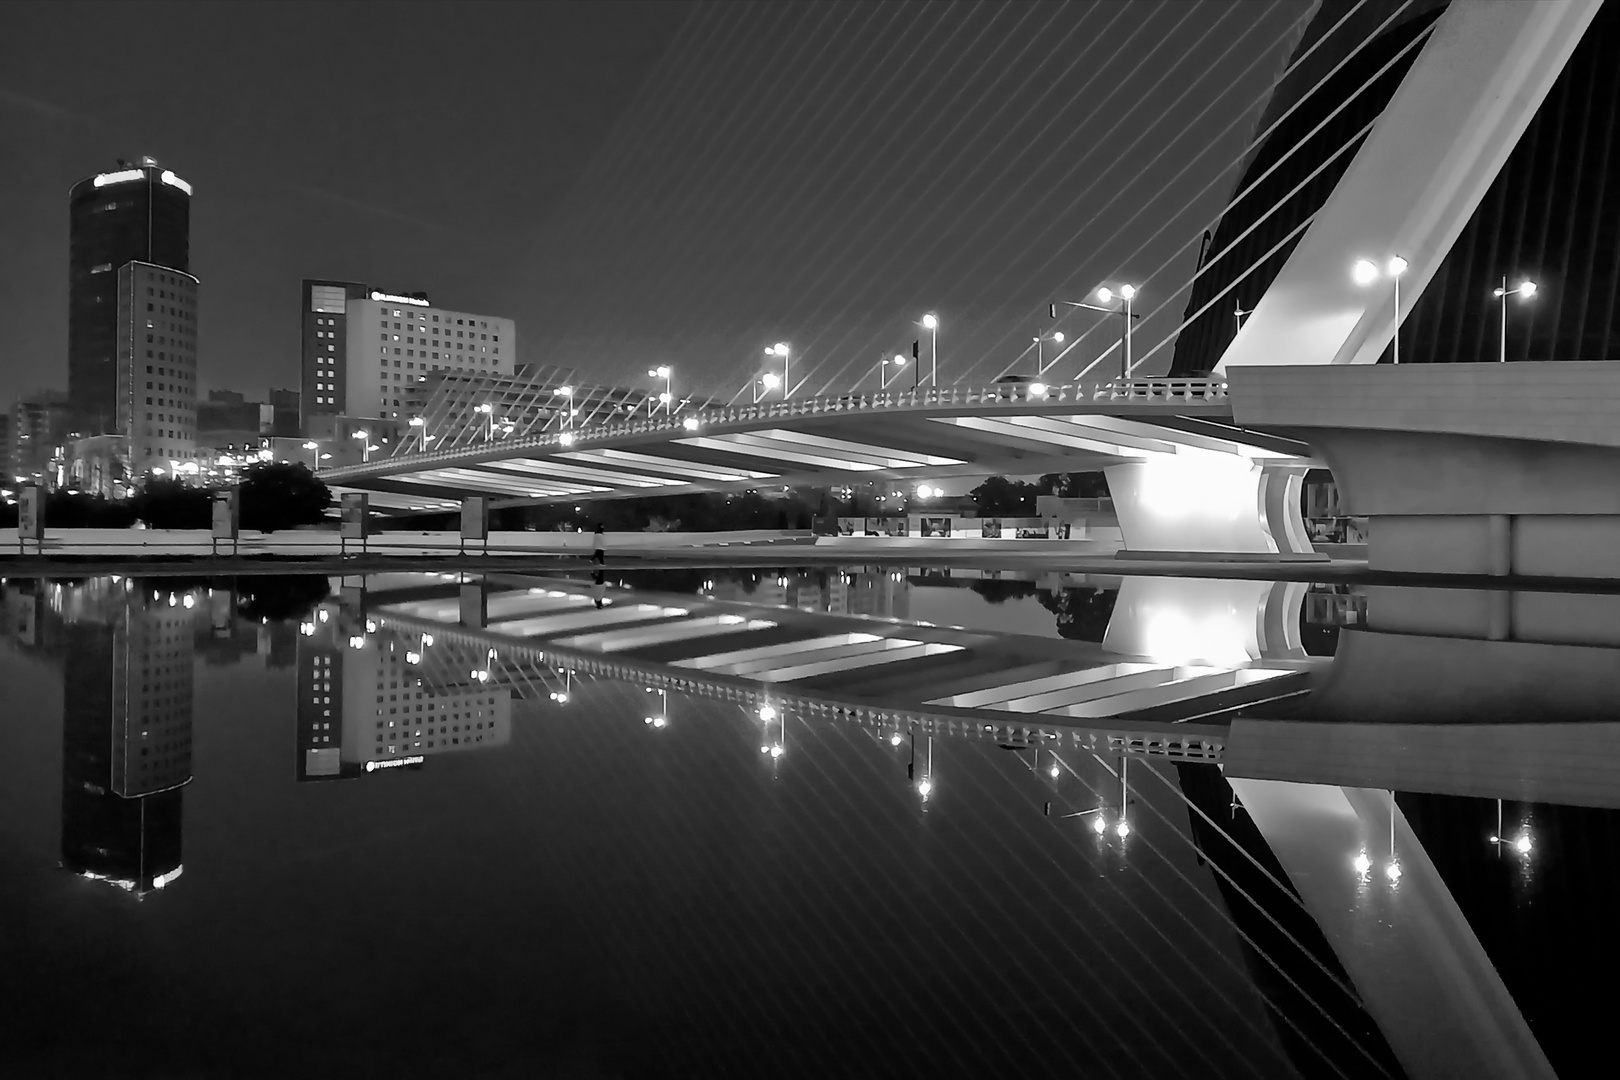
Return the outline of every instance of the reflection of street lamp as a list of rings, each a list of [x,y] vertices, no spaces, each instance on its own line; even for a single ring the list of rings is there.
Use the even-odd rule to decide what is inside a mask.
[[[1519,836],[1509,841],[1503,834],[1503,800],[1497,799],[1497,823],[1496,832],[1489,837],[1489,842],[1496,846],[1499,855],[1504,844],[1508,845],[1518,854],[1522,856],[1529,856],[1534,848],[1528,825],[1524,826]]]
[[[922,327],[930,331],[931,339],[930,359],[931,363],[931,385],[937,389],[937,363],[938,359],[937,344],[939,320],[936,314],[928,313],[923,316],[921,320]]]
[[[1395,327],[1392,360],[1394,364],[1399,364],[1399,331],[1401,320],[1399,289],[1399,278],[1407,270],[1409,263],[1403,258],[1397,255],[1389,258],[1382,272],[1375,263],[1367,259],[1357,260],[1352,269],[1353,280],[1359,285],[1366,286],[1372,284],[1381,276],[1387,276],[1392,280],[1394,292],[1394,323]],[[1399,876],[1398,864],[1396,868],[1395,878]]]
[[[766,726],[768,739],[768,726],[773,721],[778,721],[778,739],[773,743],[768,742],[760,747],[761,753],[769,755],[773,762],[784,756],[786,739],[786,716],[773,706],[767,703],[761,706],[757,715]]]
[[[1504,275],[1501,287],[1494,290],[1494,295],[1501,300],[1501,330],[1499,362],[1506,362],[1507,312],[1507,296],[1516,295],[1526,300],[1534,296],[1538,287],[1534,281],[1526,280],[1513,290],[1507,289],[1507,279]]]
[[[668,707],[667,690],[648,687],[645,692],[660,694],[660,708],[657,715],[650,715],[644,718],[644,723],[656,729],[662,729],[668,725]]]

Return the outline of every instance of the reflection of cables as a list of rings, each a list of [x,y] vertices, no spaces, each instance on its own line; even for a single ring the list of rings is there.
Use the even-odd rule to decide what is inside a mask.
[[[1389,1075],[1368,1050],[1353,1036],[1262,947],[1236,923],[1230,912],[1223,911],[1201,891],[1197,894],[1213,909],[1223,916],[1234,931],[1246,942],[1306,1001],[1339,1032],[1341,1036],[1384,1075]],[[1325,976],[1353,1002],[1360,1006],[1360,998],[1338,978],[1270,913],[1213,860],[1206,860],[1205,864],[1243,898]],[[1143,804],[1176,835],[1183,835],[1152,803]],[[1165,857],[1165,862],[1179,878],[1191,886],[1191,881]],[[1087,787],[1092,786],[1071,767],[1068,771]],[[1110,772],[1115,771],[1100,757],[1093,754],[1094,759]],[[1331,1060],[1312,1042],[1312,1046],[1331,1064]],[[1164,858],[1155,846],[1149,843],[1150,849]]]

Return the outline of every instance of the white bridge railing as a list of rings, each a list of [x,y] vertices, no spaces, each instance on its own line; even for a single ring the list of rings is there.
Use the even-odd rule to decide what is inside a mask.
[[[351,465],[325,471],[335,478],[395,470],[406,459],[414,466],[484,457],[497,446],[504,451],[578,446],[631,436],[701,432],[706,429],[840,413],[869,413],[938,409],[966,406],[1023,410],[1033,406],[1067,402],[1107,405],[1183,407],[1226,403],[1228,396],[1227,383],[1220,379],[1143,378],[1114,380],[1096,384],[1045,384],[1038,382],[1011,382],[976,388],[944,387],[780,400],[775,402],[713,408],[674,415],[660,414],[570,430],[551,428],[543,432],[436,451],[399,452],[368,465]]]

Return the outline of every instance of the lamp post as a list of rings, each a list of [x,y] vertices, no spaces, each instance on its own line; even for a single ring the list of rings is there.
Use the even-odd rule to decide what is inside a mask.
[[[1130,333],[1131,322],[1141,317],[1130,310],[1129,299],[1136,295],[1137,290],[1131,286],[1123,286],[1119,295],[1123,296],[1126,289],[1130,290],[1130,297],[1124,307],[1104,307],[1086,302],[1066,301],[1057,301],[1049,304],[1049,313],[1052,318],[1057,318],[1057,307],[1062,306],[1077,308],[1109,314],[1123,315],[1126,319],[1126,330],[1125,341],[1127,352],[1122,361],[1122,376],[1128,376]],[[1099,297],[1107,302],[1111,301],[1115,294],[1112,289],[1104,288],[1099,290]],[[1080,373],[1082,375],[1099,361],[1100,357]]]
[[[1122,371],[1122,378],[1128,378],[1132,367],[1132,324],[1134,317],[1131,308],[1137,290],[1133,285],[1123,284],[1116,291],[1107,286],[1099,288],[1096,295],[1103,304],[1111,304],[1116,294],[1123,303],[1122,309],[1107,309],[1112,310],[1122,310],[1125,317],[1124,351]]]
[[[937,389],[937,368],[938,354],[937,347],[939,320],[935,313],[927,313],[922,317],[921,322],[922,327],[930,332],[931,337],[930,360],[930,377],[931,385]]]
[[[1506,363],[1507,311],[1507,298],[1514,294],[1526,300],[1534,296],[1538,287],[1534,281],[1526,280],[1514,289],[1507,289],[1507,276],[1503,276],[1501,287],[1494,290],[1494,294],[1501,302],[1501,329],[1499,362]]]
[[[880,360],[880,389],[886,389],[894,378],[898,378],[907,363],[907,359],[898,353],[891,357],[885,357]],[[888,373],[892,364],[895,370],[894,375],[891,379]]]
[[[493,412],[493,406],[486,402],[476,406],[474,411],[483,415],[486,419],[486,441],[492,440],[494,431]]]
[[[1392,280],[1394,293],[1394,333],[1392,363],[1399,364],[1399,331],[1401,320],[1399,284],[1399,278],[1407,270],[1409,263],[1403,257],[1396,255],[1389,258],[1382,270],[1372,261],[1368,259],[1357,260],[1353,267],[1352,274],[1354,281],[1359,285],[1366,286],[1372,284],[1381,276],[1387,276]]]
[[[1045,371],[1044,358],[1044,341],[1049,339],[1044,336],[1038,335],[1032,338],[1037,350],[1037,377],[1043,376]],[[1050,334],[1050,339],[1056,344],[1061,345],[1065,340],[1065,336],[1060,330]]]
[[[371,449],[369,432],[365,430],[359,430],[351,434],[352,438],[362,441],[364,454],[363,461],[369,463],[369,453]]]
[[[781,358],[783,369],[781,379],[784,400],[790,395],[792,387],[789,377],[790,354],[791,350],[787,343],[778,342],[773,346],[765,349],[765,354],[769,363],[769,358]]]
[[[660,378],[664,380],[665,384],[664,392],[658,395],[656,400],[652,397],[648,397],[648,413],[649,417],[654,413],[656,404],[664,404],[666,413],[672,412],[673,395],[672,390],[672,368],[667,365],[661,365],[648,371],[649,378]]]
[[[319,468],[319,457],[318,453],[319,445],[316,441],[306,441],[301,447],[312,452],[312,471],[317,471]]]
[[[753,391],[753,403],[757,404],[771,391],[782,385],[780,378],[773,372],[767,372],[751,382],[751,387]],[[784,398],[787,393],[784,389]]]

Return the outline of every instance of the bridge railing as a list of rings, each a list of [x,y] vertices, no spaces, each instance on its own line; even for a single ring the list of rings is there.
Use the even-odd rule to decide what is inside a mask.
[[[554,427],[539,433],[428,452],[398,453],[380,463],[397,464],[403,457],[422,464],[473,457],[497,444],[506,449],[569,447],[629,436],[687,433],[696,434],[708,428],[844,413],[860,413],[965,406],[1010,408],[1061,402],[1115,403],[1134,406],[1161,405],[1169,408],[1224,403],[1228,397],[1227,383],[1221,379],[1139,378],[1080,384],[1000,383],[982,387],[942,387],[805,398],[706,409],[675,415],[661,414],[624,419],[608,424],[567,430]],[[362,466],[347,466],[343,471],[368,471]]]

